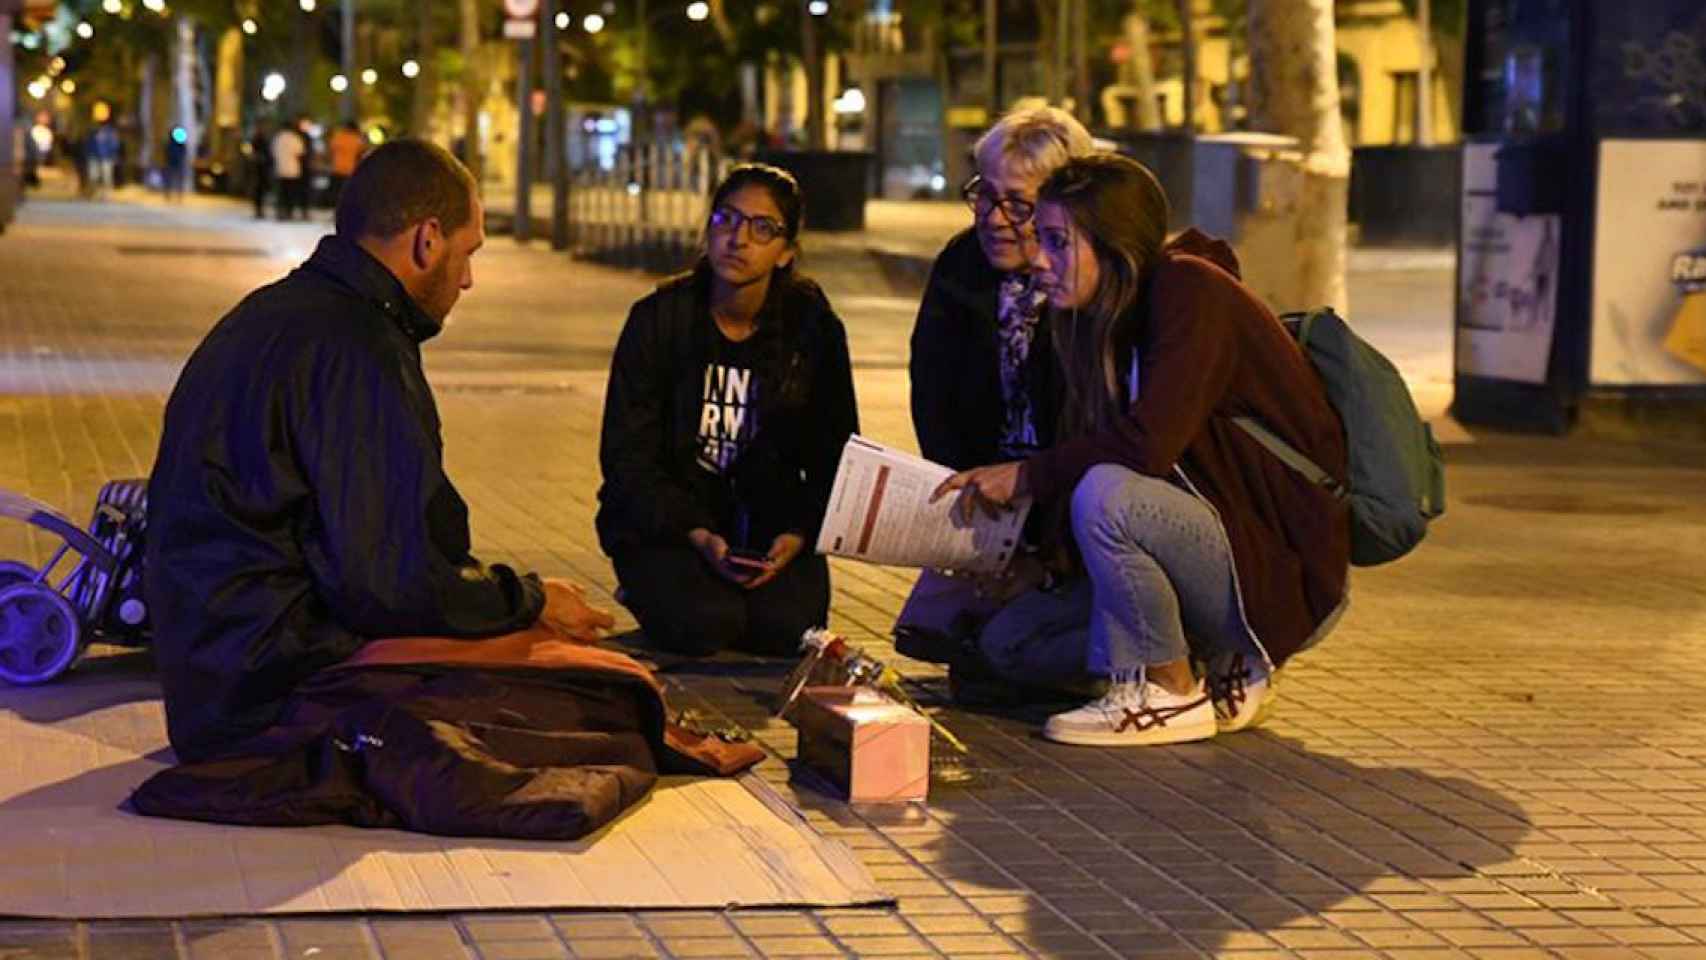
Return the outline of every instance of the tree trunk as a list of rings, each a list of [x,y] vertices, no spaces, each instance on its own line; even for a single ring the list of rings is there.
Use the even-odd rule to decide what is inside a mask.
[[[1038,62],[1043,69],[1042,88],[1046,98],[1052,103],[1058,103],[1061,95],[1058,65],[1057,30],[1062,29],[1057,17],[1059,0],[1035,0],[1039,24],[1038,41]]]
[[[187,190],[193,187],[194,163],[201,133],[197,115],[195,90],[197,70],[197,50],[194,22],[187,16],[179,15],[175,22],[174,62],[173,77],[174,86],[173,115],[175,124],[183,128],[186,134],[185,149],[180,168],[173,173]]]
[[[8,41],[0,50],[0,146],[0,188],[0,232],[4,231],[13,214],[16,197],[17,183],[12,144],[14,128],[19,119],[16,110],[17,71],[13,48],[9,40],[14,19],[9,7],[0,6],[0,36],[8,37]]]
[[[139,175],[144,176],[152,165],[156,129],[155,118],[156,110],[154,93],[156,56],[150,52],[143,60],[140,66],[139,91],[137,106],[139,144],[136,155]]]
[[[217,49],[212,118],[207,131],[210,155],[228,164],[236,159],[237,146],[242,140],[243,83],[244,67],[242,33],[237,27],[229,27],[221,34]]]
[[[1143,131],[1159,131],[1164,124],[1157,105],[1148,20],[1143,14],[1134,9],[1125,19],[1124,28],[1127,45],[1130,49],[1129,81],[1136,91],[1135,126]]]
[[[802,24],[802,60],[807,82],[807,103],[804,112],[808,148],[814,150],[825,150],[827,143],[827,136],[824,112],[824,78],[823,59],[818,45],[816,18],[809,13],[809,0],[801,0]]]
[[[340,67],[348,83],[339,98],[340,121],[348,122],[356,119],[356,100],[361,86],[358,81],[356,68],[357,60],[355,29],[355,0],[342,0],[340,15]]]
[[[1091,100],[1091,81],[1089,61],[1089,19],[1090,13],[1088,0],[1075,0],[1073,21],[1074,63],[1073,67],[1075,112],[1079,120],[1087,126],[1093,124],[1094,112]]]
[[[1198,48],[1195,29],[1193,0],[1175,0],[1180,27],[1180,38],[1182,61],[1182,107],[1183,129],[1194,136],[1197,130],[1196,110],[1198,97]]]
[[[478,0],[460,0],[460,49],[463,61],[462,93],[463,105],[463,161],[473,175],[476,183],[481,182],[482,174],[479,116],[484,90],[478,61],[480,40]]]
[[[417,3],[416,8],[416,33],[415,54],[420,71],[415,80],[411,106],[411,135],[421,138],[427,137],[436,98],[436,65],[433,24],[434,3]]]
[[[1248,34],[1251,65],[1251,129],[1296,137],[1301,153],[1301,181],[1291,230],[1288,271],[1295,275],[1297,303],[1276,304],[1281,310],[1329,305],[1341,310],[1347,309],[1345,278],[1347,206],[1350,154],[1344,140],[1336,66],[1336,50],[1332,0],[1250,0]]]

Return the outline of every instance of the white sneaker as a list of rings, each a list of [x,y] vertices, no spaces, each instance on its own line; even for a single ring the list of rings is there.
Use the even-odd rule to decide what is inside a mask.
[[[1046,739],[1061,743],[1095,746],[1132,746],[1168,744],[1208,739],[1216,734],[1215,716],[1209,699],[1200,681],[1192,692],[1185,695],[1174,694],[1147,680],[1140,671],[1136,679],[1120,680],[1112,684],[1106,695],[1079,708],[1051,716],[1042,731]]]
[[[1232,733],[1258,726],[1266,720],[1273,710],[1276,700],[1274,679],[1264,661],[1248,655],[1229,651],[1220,654],[1208,662],[1205,681],[1213,706],[1218,732]]]

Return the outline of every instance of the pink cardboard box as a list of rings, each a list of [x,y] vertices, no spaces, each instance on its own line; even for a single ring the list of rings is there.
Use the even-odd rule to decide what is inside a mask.
[[[848,802],[859,803],[922,801],[927,797],[930,775],[930,726],[928,720],[912,709],[865,687],[810,687],[804,690],[795,707],[793,719],[799,731],[798,755],[801,762],[819,772],[846,791]]]

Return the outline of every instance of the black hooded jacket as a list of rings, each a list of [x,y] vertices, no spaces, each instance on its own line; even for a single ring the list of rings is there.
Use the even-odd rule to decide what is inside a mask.
[[[602,479],[597,527],[603,549],[612,555],[629,546],[683,544],[689,531],[702,527],[726,537],[732,545],[765,549],[774,536],[791,531],[804,537],[810,550],[820,528],[844,443],[859,428],[845,328],[819,287],[810,280],[782,273],[774,276],[751,340],[759,388],[758,432],[726,475],[717,475],[699,467],[699,432],[705,365],[716,352],[719,335],[710,310],[710,270],[702,267],[668,281],[634,305],[616,346],[605,403],[600,448]],[[738,543],[739,516],[748,518],[748,543]]]
[[[998,462],[1004,418],[999,345],[999,292],[1003,276],[986,259],[973,229],[952,237],[933,265],[911,338],[910,374],[912,419],[923,457],[959,471]],[[1061,386],[1050,338],[1050,320],[1044,312],[1027,357],[1025,378],[1039,440],[1045,449],[1052,442]]]
[[[216,325],[183,369],[166,409],[162,439],[150,483],[145,581],[171,741],[181,760],[199,760],[268,726],[297,685],[315,672],[344,660],[370,638],[411,636],[486,637],[529,627],[542,611],[540,582],[501,566],[483,566],[471,555],[467,508],[443,470],[439,414],[421,366],[419,345],[442,328],[419,309],[388,269],[353,242],[328,235],[303,267],[252,294]]]

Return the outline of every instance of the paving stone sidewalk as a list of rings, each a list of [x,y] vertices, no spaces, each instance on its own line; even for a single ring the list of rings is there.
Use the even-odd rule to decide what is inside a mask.
[[[1333,637],[1286,668],[1279,711],[1265,728],[1196,745],[1137,751],[1077,750],[1040,741],[1035,718],[984,716],[945,707],[940,670],[904,663],[914,689],[973,750],[966,782],[938,785],[927,808],[857,810],[787,781],[792,732],[766,717],[779,667],[737,659],[667,666],[675,699],[741,721],[777,754],[760,769],[824,831],[852,845],[899,904],[894,910],[431,915],[127,923],[0,922],[0,958],[567,957],[875,956],[1226,957],[1247,960],[1706,958],[1706,450],[1480,434],[1451,429],[1451,510],[1411,559],[1354,574],[1352,611]],[[305,257],[321,227],[252,224],[237,206],[192,201],[183,207],[33,201],[0,241],[0,484],[85,514],[101,481],[148,471],[165,391],[198,336],[241,295]],[[481,554],[583,581],[606,602],[615,584],[591,532],[603,368],[627,307],[650,281],[496,239],[475,262],[476,284],[448,332],[425,348],[442,409],[451,472],[470,504]],[[865,432],[910,447],[904,365],[907,316],[888,291],[830,287],[850,327]],[[885,634],[910,580],[900,571],[837,563],[832,627],[888,656]],[[0,527],[0,556],[40,557],[47,544],[10,522]],[[1415,309],[1413,292],[1398,292],[1392,308]]]

